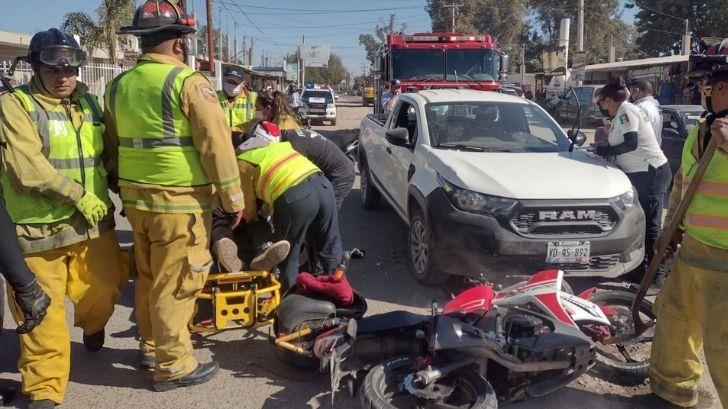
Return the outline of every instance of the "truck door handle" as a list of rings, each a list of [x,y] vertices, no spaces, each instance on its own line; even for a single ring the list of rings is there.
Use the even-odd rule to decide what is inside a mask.
[[[385,149],[388,154],[391,154],[392,152],[392,151],[391,147],[387,146],[386,149]]]

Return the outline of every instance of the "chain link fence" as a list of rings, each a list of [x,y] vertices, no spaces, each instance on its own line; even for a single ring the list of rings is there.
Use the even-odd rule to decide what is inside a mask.
[[[107,83],[121,73],[131,68],[131,66],[116,65],[104,63],[89,63],[81,67],[78,80],[83,82],[88,85],[90,92],[98,97],[100,102],[103,104],[103,95]],[[12,77],[12,85],[17,86],[26,83],[30,80],[33,74],[32,67],[27,62],[20,62],[16,67],[15,71]],[[13,62],[12,60],[2,60],[0,66],[4,74],[7,74]]]

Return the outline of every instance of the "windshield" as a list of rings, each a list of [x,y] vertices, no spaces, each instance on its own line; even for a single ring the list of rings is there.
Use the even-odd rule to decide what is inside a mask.
[[[392,55],[393,73],[392,78],[402,80],[441,80],[444,78],[445,64],[443,50],[395,50]]]
[[[701,111],[681,111],[680,114],[685,124],[687,130],[689,133],[692,129],[698,122],[703,112]]]
[[[328,91],[304,91],[302,98],[303,102],[307,103],[311,102],[316,103],[333,103],[332,93]]]
[[[558,124],[540,108],[528,104],[498,102],[432,103],[426,106],[426,118],[433,147],[453,149],[492,152],[559,152],[568,151],[570,142]]]
[[[450,50],[446,51],[447,80],[452,81],[466,80],[487,81],[493,81],[497,79],[500,61],[498,53],[493,50],[480,50]]]

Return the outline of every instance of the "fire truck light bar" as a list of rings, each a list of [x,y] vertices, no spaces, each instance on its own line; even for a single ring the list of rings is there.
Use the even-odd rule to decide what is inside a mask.
[[[485,36],[445,36],[441,37],[435,36],[404,36],[404,42],[449,42],[470,41],[474,41],[485,42]]]

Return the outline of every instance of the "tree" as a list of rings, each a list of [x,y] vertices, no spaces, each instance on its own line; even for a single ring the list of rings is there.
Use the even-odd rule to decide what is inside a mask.
[[[680,23],[683,18],[688,20],[691,34],[699,39],[707,37],[722,37],[726,35],[726,28],[728,24],[728,10],[725,6],[725,0],[635,0],[627,7],[637,7],[641,10],[635,15],[635,26],[638,34],[636,42],[641,52],[650,56],[667,54],[671,52],[678,53],[681,48],[682,36],[684,32],[684,23]]]
[[[511,0],[507,1],[497,0],[463,0],[459,2],[463,4],[455,18],[455,32],[468,34],[479,33],[487,33],[494,37],[501,47],[508,48],[517,44],[517,40],[522,33],[527,9],[527,0]],[[429,13],[432,23],[432,31],[437,32],[451,32],[452,9],[445,6],[453,2],[446,0],[428,0],[425,10]]]
[[[610,38],[613,38],[616,57],[622,57],[632,49],[632,32],[629,26],[622,22],[619,10],[619,0],[603,0],[595,1],[589,0],[585,6],[584,13],[584,49],[589,55],[590,62],[606,61],[608,57]],[[555,50],[558,46],[561,18],[571,18],[570,43],[570,53],[576,51],[578,7],[578,0],[531,0],[531,8],[543,34],[545,50]]]
[[[205,25],[197,30],[197,39],[198,49],[197,51],[198,55],[207,56],[208,54],[207,31],[207,26]],[[221,29],[213,29],[213,50],[215,58],[220,58],[220,36],[223,35]],[[223,49],[223,59],[228,62],[229,58],[228,41],[223,37],[222,45]],[[235,57],[236,61],[241,61],[242,52],[241,54]]]
[[[131,24],[132,19],[135,8],[135,0],[102,0],[101,4],[96,10],[96,21],[85,13],[79,11],[66,14],[61,28],[68,33],[80,36],[82,39],[82,46],[86,48],[90,51],[93,47],[103,48],[108,52],[111,62],[116,64],[117,38],[117,32],[120,27]]]
[[[305,67],[305,77],[307,83],[326,84],[338,86],[342,80],[348,80],[350,74],[343,64],[340,57],[336,54],[331,52],[327,67]],[[289,63],[295,63],[299,61],[299,52],[297,51],[287,55],[285,60]]]
[[[373,65],[378,51],[382,44],[386,43],[387,36],[394,33],[396,14],[390,14],[389,20],[388,24],[382,26],[377,25],[373,34],[360,34],[359,39],[359,44],[364,46],[367,54],[366,59]],[[401,24],[399,31],[401,32],[405,32],[407,27],[406,24]]]

